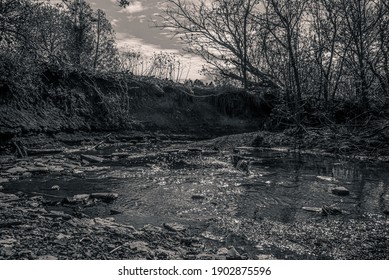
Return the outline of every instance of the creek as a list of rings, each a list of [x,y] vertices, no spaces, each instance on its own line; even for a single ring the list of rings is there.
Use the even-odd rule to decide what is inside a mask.
[[[186,141],[176,143],[165,141],[165,143],[112,146],[88,153],[103,158],[105,162],[93,164],[89,169],[75,167],[72,172],[34,175],[34,177],[7,182],[7,188],[14,192],[21,191],[28,194],[47,194],[48,198],[55,196],[62,197],[99,192],[112,192],[120,194],[118,199],[109,204],[100,204],[82,209],[87,215],[108,217],[115,209],[115,218],[118,222],[140,227],[146,224],[161,225],[167,222],[177,222],[188,226],[203,236],[218,243],[226,241],[226,232],[246,232],[240,237],[249,240],[255,240],[255,231],[247,228],[265,221],[273,221],[280,225],[288,227],[298,224],[310,219],[323,219],[321,208],[327,206],[340,210],[342,214],[330,217],[341,221],[362,220],[371,215],[382,215],[388,206],[388,198],[389,172],[385,164],[312,154],[301,154],[278,150],[254,149],[244,148],[238,149],[234,152],[207,150],[187,148],[196,146],[196,142]],[[331,191],[338,187],[344,187],[349,191],[349,195],[339,196]],[[61,188],[55,191],[50,188],[55,184]],[[50,206],[67,211],[64,206]],[[79,156],[74,152],[73,157]],[[244,224],[244,230],[240,228]]]

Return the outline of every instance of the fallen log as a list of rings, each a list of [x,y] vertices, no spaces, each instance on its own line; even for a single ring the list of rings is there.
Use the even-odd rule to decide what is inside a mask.
[[[81,154],[81,158],[90,162],[97,163],[102,163],[104,160],[104,158],[99,157],[91,155],[89,155]]]

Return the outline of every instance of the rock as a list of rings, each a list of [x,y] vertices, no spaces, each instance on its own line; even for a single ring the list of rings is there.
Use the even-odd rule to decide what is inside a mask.
[[[5,183],[9,182],[9,179],[7,178],[0,178],[0,183]]]
[[[200,242],[200,239],[195,237],[183,237],[182,239],[181,237],[180,243],[186,246],[192,246],[192,245]]]
[[[237,169],[245,172],[249,172],[250,162],[247,160],[242,159],[237,162],[236,167]]]
[[[24,172],[21,176],[21,178],[30,178],[32,175],[32,173],[30,172]]]
[[[72,197],[68,197],[63,199],[62,203],[68,204],[72,204],[85,203],[90,199],[90,195],[86,194],[77,194],[79,195],[75,195]]]
[[[316,178],[326,181],[331,182],[336,182],[337,180],[335,178],[326,176],[317,176]]]
[[[115,193],[93,193],[89,196],[92,198],[99,199],[103,201],[108,203],[113,201],[117,199],[119,196],[119,194]]]
[[[40,205],[38,202],[28,201],[26,204],[33,208],[38,208]]]
[[[7,239],[3,239],[1,240],[0,238],[0,245],[4,246],[8,246],[13,245],[13,244],[19,242],[15,239],[11,238]]]
[[[19,199],[19,196],[13,194],[9,194],[3,193],[0,192],[0,201],[14,201]]]
[[[148,247],[148,243],[141,241],[136,241],[129,243],[129,245],[130,249],[136,251],[136,252],[140,252],[145,253],[152,254],[152,250]]]
[[[64,213],[65,212],[59,211],[55,211],[53,210],[45,214],[43,214],[43,216],[53,218],[60,218],[64,220],[71,220],[72,218],[72,216]]]
[[[21,174],[26,172],[28,170],[22,167],[14,167],[12,168],[11,168],[5,171],[6,173],[13,174]]]
[[[41,256],[38,256],[37,259],[40,260],[58,260],[58,258],[54,256],[50,255],[45,255]]]
[[[0,185],[0,191],[4,190],[4,187]]]
[[[215,256],[210,254],[204,253],[200,253],[202,254],[198,254],[196,257],[197,260],[214,260],[215,258]]]
[[[322,212],[322,208],[316,207],[302,207],[303,210],[310,212],[320,212],[318,213]]]
[[[229,254],[229,250],[227,248],[223,247],[224,248],[219,248],[217,252],[217,255],[222,255],[227,256]]]
[[[341,196],[346,196],[350,194],[349,190],[347,188],[343,187],[334,187],[336,188],[332,188],[331,191],[333,194]]]
[[[160,259],[165,259],[170,260],[174,258],[176,254],[174,251],[166,250],[162,248],[158,248],[156,251],[156,256]]]
[[[57,166],[48,166],[48,170],[52,172],[61,172],[65,170],[63,167]]]
[[[188,148],[188,151],[191,152],[200,152],[200,153],[204,151],[200,148]]]
[[[130,156],[130,153],[126,152],[115,152],[117,153],[112,153],[112,157],[123,158]]]
[[[192,195],[191,199],[192,198],[194,200],[201,200],[205,199],[205,196],[197,194],[196,195]]]
[[[225,238],[221,236],[214,235],[214,234],[208,231],[204,231],[206,232],[202,232],[200,235],[205,238],[211,240],[220,242],[224,242]]]
[[[104,226],[110,228],[116,227],[115,221],[113,217],[109,217],[111,218],[94,218],[93,220],[97,226],[98,225]]]
[[[255,257],[259,260],[273,260],[276,258],[272,255],[260,254],[262,255],[258,255]]]
[[[324,205],[322,208],[322,214],[325,215],[338,215],[342,214],[342,211],[334,206],[328,206]]]
[[[179,149],[171,149],[164,151],[169,154],[177,154],[179,151]]]
[[[53,186],[49,189],[54,190],[60,190],[60,186],[56,185]]]
[[[99,156],[87,155],[83,154],[82,153],[81,158],[93,163],[100,163],[104,162],[104,158],[98,157]]]
[[[236,249],[232,246],[231,247],[228,251],[228,256],[227,254],[226,259],[233,260],[240,260],[241,258],[241,256]]]
[[[110,215],[115,215],[122,214],[122,212],[114,209],[110,209]]]
[[[32,173],[45,173],[49,172],[49,169],[46,167],[28,167],[28,171]]]
[[[169,231],[176,232],[182,232],[186,230],[185,226],[177,223],[165,223],[164,222],[163,227]]]
[[[61,233],[57,235],[56,238],[58,240],[69,239],[72,237],[70,235],[66,235]]]

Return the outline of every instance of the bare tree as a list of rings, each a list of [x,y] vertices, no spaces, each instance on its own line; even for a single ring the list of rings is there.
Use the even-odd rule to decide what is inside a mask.
[[[339,43],[343,42],[339,36],[342,20],[339,8],[336,4],[338,0],[316,0],[310,2],[311,26],[311,55],[319,71],[314,71],[310,77],[311,81],[310,87],[314,88],[316,83],[319,87],[318,92],[319,98],[322,96],[324,100],[324,106],[327,111],[330,100],[332,103],[338,90],[341,77],[342,77],[345,57],[345,53],[347,52],[349,47],[347,44],[341,48]]]
[[[377,4],[377,9],[379,9],[382,16],[377,28],[377,33],[376,54],[374,58],[370,62],[370,68],[373,73],[378,80],[382,91],[387,99],[389,96],[389,27],[389,5],[385,0],[380,0]]]
[[[377,47],[377,37],[380,24],[383,18],[383,11],[380,7],[380,0],[339,0],[338,6],[341,14],[342,22],[340,30],[340,36],[344,49],[347,45],[346,62],[349,70],[354,77],[356,85],[355,92],[361,106],[368,108],[369,104],[369,91],[374,79],[370,69],[371,63],[374,59]]]
[[[304,16],[306,15],[308,0],[262,0],[265,10],[262,19],[266,28],[267,33],[273,38],[275,43],[284,51],[280,54],[285,54],[287,58],[285,68],[286,74],[285,88],[288,100],[290,97],[291,92],[294,103],[294,109],[295,123],[300,126],[301,122],[302,96],[301,67],[300,61],[304,47],[302,45],[304,33]]]
[[[259,0],[219,0],[209,1],[201,0],[194,2],[188,2],[184,0],[168,0],[165,12],[161,24],[156,24],[156,26],[169,29],[173,31],[175,36],[180,37],[186,44],[186,50],[191,53],[201,56],[210,66],[209,72],[215,72],[223,76],[240,81],[246,89],[249,83],[250,77],[269,84],[275,85],[272,77],[260,69],[250,55],[249,50],[256,39],[257,34],[256,30],[257,24],[254,19],[255,15],[258,11]]]

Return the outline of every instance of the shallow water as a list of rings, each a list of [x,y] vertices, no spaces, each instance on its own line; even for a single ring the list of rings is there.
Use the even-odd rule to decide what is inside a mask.
[[[115,217],[117,221],[140,227],[146,224],[152,224],[160,226],[165,222],[179,222],[192,225],[215,218],[226,217],[235,219],[237,223],[242,219],[250,219],[254,222],[268,219],[289,225],[321,214],[303,210],[303,207],[314,207],[318,209],[325,205],[336,207],[344,212],[339,219],[361,219],[367,214],[381,214],[387,207],[389,176],[386,165],[307,154],[304,155],[280,151],[240,150],[236,153],[216,152],[212,151],[192,152],[185,150],[171,150],[169,146],[158,149],[147,150],[147,146],[140,149],[128,149],[130,156],[120,159],[108,156],[115,150],[109,149],[97,152],[110,160],[102,164],[98,164],[98,169],[84,170],[75,170],[71,173],[60,175],[42,175],[8,183],[7,189],[33,194],[40,193],[49,194],[48,198],[96,192],[116,192],[120,197],[112,204],[99,204],[99,206],[84,209],[85,213],[92,216],[109,216],[111,208],[120,212]],[[331,189],[338,186],[346,187],[351,193],[347,196],[338,196],[331,193]],[[236,163],[237,159],[242,159],[248,163],[248,168],[240,170],[241,163]],[[49,190],[54,185],[60,185],[60,191]]]

